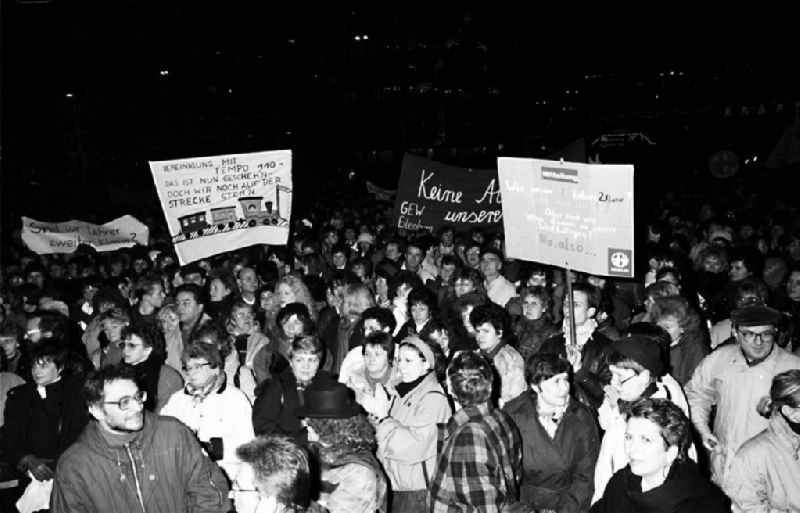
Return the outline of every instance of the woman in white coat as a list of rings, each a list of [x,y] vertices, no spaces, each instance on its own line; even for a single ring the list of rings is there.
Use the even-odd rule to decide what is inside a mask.
[[[437,452],[437,424],[446,423],[452,414],[451,406],[434,372],[434,354],[427,343],[416,337],[408,337],[399,344],[397,367],[401,381],[396,387],[396,393],[389,396],[384,387],[379,387],[374,397],[363,403],[366,409],[375,416],[378,447],[377,454],[390,480],[392,492],[391,509],[392,513],[415,513],[426,510],[426,499],[429,482],[435,471]]]
[[[194,431],[211,459],[217,462],[231,480],[235,478],[239,469],[240,461],[236,454],[237,447],[251,440],[254,436],[251,417],[251,405],[244,393],[228,384],[223,367],[223,360],[219,350],[215,345],[201,342],[193,342],[184,349],[182,360],[187,378],[185,388],[173,394],[161,411],[161,415],[175,417]]]

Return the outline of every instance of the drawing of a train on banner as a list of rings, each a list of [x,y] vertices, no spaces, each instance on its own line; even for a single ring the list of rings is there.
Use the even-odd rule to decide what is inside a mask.
[[[185,240],[259,226],[283,227],[288,225],[288,220],[280,216],[279,209],[279,191],[292,192],[288,188],[279,186],[274,210],[272,201],[264,201],[264,196],[254,196],[237,198],[242,212],[242,217],[237,217],[237,205],[209,209],[210,211],[201,211],[185,215],[178,218],[180,225],[180,233],[172,238],[174,244]]]

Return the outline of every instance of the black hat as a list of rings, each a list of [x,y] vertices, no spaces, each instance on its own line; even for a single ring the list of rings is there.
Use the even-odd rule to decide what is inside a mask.
[[[751,305],[733,311],[731,315],[732,324],[736,326],[755,326],[778,325],[782,314],[777,310],[761,305]]]
[[[348,387],[341,383],[329,380],[325,380],[318,383],[314,383],[304,391],[304,405],[296,409],[297,417],[318,418],[349,418],[362,413],[361,407],[354,401],[353,393]]]
[[[662,347],[650,337],[631,335],[618,340],[612,343],[612,350],[638,363],[648,370],[655,377],[659,377],[665,374],[666,368],[662,355]]]

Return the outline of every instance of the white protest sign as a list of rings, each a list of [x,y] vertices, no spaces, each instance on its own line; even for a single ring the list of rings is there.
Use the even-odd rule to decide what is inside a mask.
[[[30,249],[38,254],[69,253],[75,252],[80,244],[86,244],[101,252],[110,251],[132,246],[136,244],[148,245],[149,231],[148,227],[130,215],[126,215],[101,225],[94,224],[83,221],[73,220],[58,223],[38,221],[27,217],[22,217],[22,240]]]
[[[503,204],[503,215],[507,255],[512,257],[565,267],[597,275],[620,277],[633,277],[634,243],[633,165],[589,164],[518,158],[498,158],[498,173]]]
[[[184,264],[216,254],[255,244],[285,244],[288,239],[292,199],[291,150],[279,150],[245,154],[239,154],[149,162],[154,181],[180,263]]]

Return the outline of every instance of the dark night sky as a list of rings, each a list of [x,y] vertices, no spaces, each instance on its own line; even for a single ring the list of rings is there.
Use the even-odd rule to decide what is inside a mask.
[[[702,26],[673,25],[655,32],[650,23],[582,24],[537,12],[409,6],[395,12],[263,2],[202,4],[128,1],[102,2],[55,1],[35,3],[3,2],[3,212],[48,216],[55,219],[94,214],[104,218],[153,207],[155,198],[146,160],[285,148],[296,150],[296,176],[335,177],[344,169],[355,168],[389,187],[397,173],[391,164],[367,166],[357,157],[365,152],[446,147],[471,148],[487,146],[495,150],[502,143],[507,154],[545,153],[580,136],[592,137],[614,129],[644,130],[658,135],[673,158],[692,166],[705,161],[710,152],[725,147],[763,155],[782,131],[799,96],[790,45],[761,39],[757,45],[736,25],[719,37]],[[764,103],[769,113],[759,118],[739,118],[741,106],[756,107]],[[731,104],[738,115],[726,121],[722,112]],[[787,105],[783,113],[775,113],[777,104]]]

